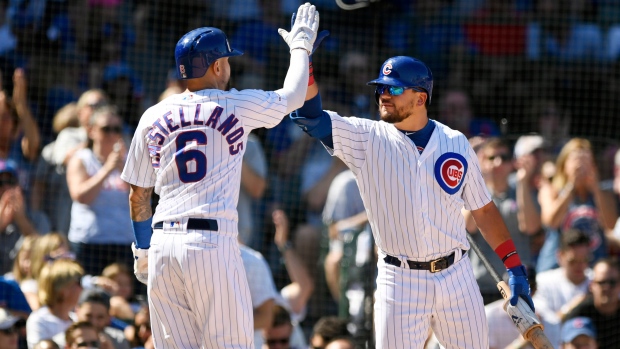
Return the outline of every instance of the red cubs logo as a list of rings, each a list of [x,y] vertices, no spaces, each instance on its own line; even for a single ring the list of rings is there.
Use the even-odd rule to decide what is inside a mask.
[[[467,171],[467,162],[461,154],[450,152],[441,155],[437,160],[435,164],[435,177],[440,187],[449,194],[455,194],[460,188]]]
[[[391,63],[386,63],[383,67],[383,71],[382,69],[383,75],[389,75],[391,72],[393,67],[392,67]]]
[[[179,70],[181,74],[182,78],[187,78],[187,77],[184,65],[179,65]]]

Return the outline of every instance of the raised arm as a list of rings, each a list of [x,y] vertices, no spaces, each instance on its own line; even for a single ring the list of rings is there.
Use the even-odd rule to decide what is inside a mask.
[[[317,32],[319,23],[319,14],[314,5],[307,3],[301,5],[296,13],[290,33],[283,29],[279,29],[278,32],[289,46],[291,55],[289,68],[282,88],[275,92],[287,99],[287,113],[294,111],[302,106],[307,89],[307,80],[309,73],[309,62],[308,55],[312,52],[312,48],[317,36]]]

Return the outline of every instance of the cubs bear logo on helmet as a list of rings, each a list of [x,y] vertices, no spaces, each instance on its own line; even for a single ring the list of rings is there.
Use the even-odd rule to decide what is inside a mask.
[[[452,195],[459,191],[461,187],[467,171],[467,161],[461,154],[450,152],[441,155],[436,161],[434,169],[434,175],[440,187],[449,194]]]
[[[433,83],[433,78],[431,70],[421,61],[415,58],[404,56],[398,56],[390,58],[384,62],[381,68],[379,77],[367,83],[370,85],[386,85],[404,87],[408,87],[416,91],[428,93],[428,104],[430,104],[432,95]]]
[[[190,79],[202,77],[206,72],[211,64],[219,58],[242,55],[244,53],[231,47],[224,32],[217,28],[211,27],[202,27],[191,31],[185,34],[177,43],[175,50],[175,58],[178,77],[181,79]]]

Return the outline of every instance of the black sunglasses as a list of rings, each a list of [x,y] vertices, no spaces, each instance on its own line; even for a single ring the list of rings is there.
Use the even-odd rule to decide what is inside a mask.
[[[1,332],[5,335],[17,334],[18,330],[16,326],[12,326],[6,329],[1,329],[0,332]]]
[[[283,344],[288,344],[289,342],[289,338],[282,338],[278,339],[267,339],[266,342],[268,345]]]
[[[99,348],[100,344],[99,341],[94,340],[96,341],[91,341],[77,342],[76,345],[79,348]]]
[[[508,154],[497,154],[499,155],[495,155],[487,157],[488,160],[491,161],[495,161],[496,158],[499,158],[503,161],[501,162],[506,162],[512,159],[512,156]]]
[[[119,134],[122,132],[122,127],[117,125],[113,126],[103,126],[99,128],[105,133],[108,134],[114,133]]]
[[[18,179],[13,176],[9,176],[11,177],[0,178],[0,186],[8,185],[9,186],[14,186],[18,184]]]
[[[601,286],[608,285],[611,287],[615,287],[618,283],[618,280],[616,279],[607,279],[609,280],[593,281],[595,280],[591,281]]]

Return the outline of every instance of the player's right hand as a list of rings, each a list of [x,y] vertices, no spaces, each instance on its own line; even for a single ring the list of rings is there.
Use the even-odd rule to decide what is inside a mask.
[[[290,50],[301,48],[306,50],[310,56],[313,51],[313,45],[317,38],[317,32],[319,24],[319,13],[314,6],[309,3],[305,3],[299,7],[296,13],[295,20],[290,32],[288,32],[282,28],[278,29],[278,32],[289,46]]]
[[[136,247],[134,242],[131,247],[134,257],[134,273],[137,279],[142,283],[146,285],[148,281],[148,249],[141,249]]]

